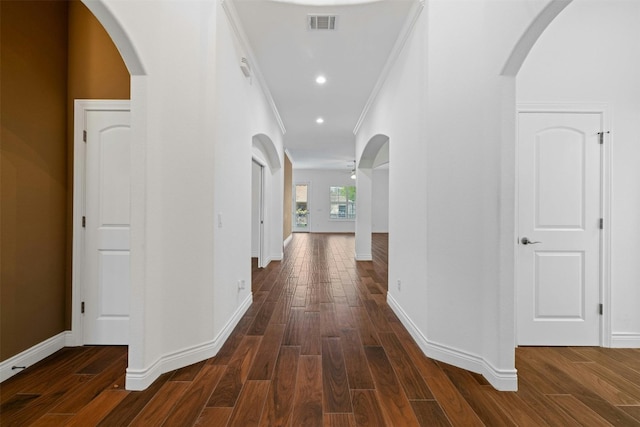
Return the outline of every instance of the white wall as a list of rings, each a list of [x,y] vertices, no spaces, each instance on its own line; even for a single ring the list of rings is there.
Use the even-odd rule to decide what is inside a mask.
[[[610,137],[606,143],[611,144],[611,214],[607,221],[611,235],[611,246],[612,346],[640,345],[640,253],[640,169],[637,164],[640,160],[640,2],[624,0],[575,0],[556,19],[542,35],[521,68],[517,78],[517,103],[603,103],[607,104],[611,119]]]
[[[389,229],[389,168],[378,168],[373,170],[372,183],[372,232],[377,233],[387,233]]]
[[[497,388],[508,390],[516,387],[513,289],[514,201],[512,188],[514,157],[508,153],[515,129],[508,116],[515,110],[515,80],[499,75],[517,42],[548,1],[454,1],[434,0],[426,3],[410,37],[356,135],[356,159],[360,156],[368,142],[378,133],[389,136],[389,302],[425,352],[432,357],[481,373]]]
[[[324,170],[296,169],[294,164],[293,175],[293,183],[309,183],[308,201],[309,219],[310,226],[308,231],[321,233],[344,232],[353,233],[355,230],[355,221],[351,220],[334,220],[330,219],[330,209],[329,188],[332,186],[352,186],[356,185],[354,180],[350,179],[350,170]]]
[[[257,81],[244,78],[238,66],[240,51],[220,2],[182,1],[133,1],[103,0],[105,14],[99,17],[108,29],[122,29],[113,37],[126,58],[137,57],[140,63],[132,80],[132,267],[132,325],[127,388],[143,389],[162,373],[209,357],[216,353],[251,300],[250,282],[251,230],[251,156],[252,136],[259,133],[268,135],[282,157],[282,134]],[[238,280],[245,280],[247,287],[238,290]]]

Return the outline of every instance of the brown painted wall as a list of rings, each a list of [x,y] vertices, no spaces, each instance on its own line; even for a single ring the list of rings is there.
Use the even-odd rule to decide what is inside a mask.
[[[68,76],[67,109],[67,151],[69,167],[67,173],[68,184],[67,205],[67,271],[65,292],[66,296],[66,327],[70,329],[71,323],[72,293],[71,284],[73,183],[73,142],[74,99],[130,99],[130,75],[117,49],[109,36],[99,22],[80,0],[73,0],[69,3]]]
[[[0,277],[0,360],[5,360],[71,327],[71,266],[73,155],[73,99],[129,99],[129,75],[117,50],[102,27],[80,1],[20,1],[0,0],[2,68],[1,80],[2,94],[0,102],[1,142]]]
[[[1,16],[2,71],[1,80],[2,94],[0,103],[1,115],[1,265],[0,359],[4,360],[65,330],[66,202],[67,179],[66,134],[67,64],[67,3],[52,1],[10,1],[0,0]]]
[[[284,204],[283,209],[283,241],[287,239],[292,233],[292,191],[293,187],[292,170],[292,163],[285,153],[284,160],[284,195],[283,199]]]

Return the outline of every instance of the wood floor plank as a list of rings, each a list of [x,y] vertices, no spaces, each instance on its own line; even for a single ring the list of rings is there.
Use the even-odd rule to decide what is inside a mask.
[[[356,427],[355,419],[352,414],[346,414],[324,413],[323,424],[324,427]]]
[[[19,411],[15,412],[11,415],[3,409],[0,409],[0,420],[2,425],[12,425],[21,426],[28,425],[43,416],[64,399],[65,395],[89,380],[95,376],[91,375],[85,375],[71,374],[73,375],[59,377],[59,381],[55,383],[50,383],[50,388],[36,399],[31,401]]]
[[[167,381],[156,394],[131,422],[130,426],[133,427],[159,426],[163,423],[173,409],[177,402],[181,401],[182,397],[191,384],[191,382],[179,382]]]
[[[546,426],[548,425],[546,421],[522,399],[514,392],[500,392],[489,386],[481,386],[486,394],[488,394],[494,401],[512,420],[517,426],[529,425],[534,426]]]
[[[364,307],[352,307],[352,311],[362,342],[363,346],[379,346],[380,342],[378,338],[377,333],[369,317],[368,313]]]
[[[298,367],[298,362],[300,355],[300,347],[281,347],[276,365],[274,378],[271,384],[263,412],[260,425],[265,427],[276,426],[286,426],[290,425],[293,407],[294,394],[296,387]]]
[[[640,406],[619,406],[619,408],[635,419],[638,420],[639,426],[640,424]]]
[[[580,427],[576,420],[556,405],[550,405],[546,394],[541,393],[538,391],[524,379],[520,378],[518,382],[518,390],[517,395],[534,411],[544,420],[547,425],[555,427]]]
[[[483,391],[482,386],[479,385],[468,372],[456,367],[442,363],[439,364],[463,397],[467,400],[481,420],[487,425],[496,426],[515,426],[516,424],[502,408],[491,399],[489,395]]]
[[[257,336],[246,336],[236,351],[230,363],[226,368],[223,375],[213,393],[207,405],[215,407],[233,407],[236,403],[238,397],[245,381],[262,338]]]
[[[355,420],[357,426],[376,427],[383,427],[388,425],[384,414],[377,397],[377,392],[374,390],[353,390],[352,395],[352,402]]]
[[[228,424],[230,426],[246,427],[259,426],[261,415],[269,388],[269,381],[247,381],[238,399],[238,403],[234,408]]]
[[[70,347],[64,348],[36,364],[27,368],[26,370],[3,382],[0,388],[0,403],[4,403],[8,399],[12,398],[16,393],[29,394],[42,394],[51,387],[51,384],[57,382],[59,377],[73,374],[79,367],[91,362],[100,350],[99,347]]]
[[[92,362],[82,367],[75,372],[78,374],[99,374],[112,364],[114,360],[127,354],[127,348],[123,346],[105,346],[100,348],[98,354],[93,358]]]
[[[239,322],[230,336],[224,344],[216,356],[208,361],[209,364],[226,365],[230,363],[232,357],[245,336],[247,331],[253,322],[253,318],[245,315]]]
[[[276,303],[272,301],[265,301],[260,309],[256,315],[253,323],[247,332],[247,335],[264,335],[267,328],[276,305]]]
[[[611,426],[611,424],[577,399],[571,395],[547,395],[548,399],[570,414],[581,426]],[[619,425],[625,425],[623,424],[616,424]],[[628,425],[634,425],[632,424],[625,424]]]
[[[90,380],[66,394],[64,399],[49,412],[52,413],[78,413],[81,409],[95,398],[104,390],[111,386],[113,382],[117,380],[126,369],[127,365],[127,358],[126,354],[113,361],[109,367],[99,374],[94,376]]]
[[[165,426],[176,426],[193,425],[198,418],[210,397],[214,388],[218,383],[224,371],[224,367],[216,365],[205,366],[195,379],[191,382],[189,387],[176,403],[162,425]]]
[[[287,324],[283,340],[282,345],[291,346],[301,346],[305,333],[304,326],[305,310],[301,307],[292,307],[288,323]]]
[[[322,342],[322,373],[323,395],[323,409],[325,413],[348,413],[352,412],[350,391],[340,338],[334,337],[323,337]]]
[[[197,375],[202,369],[206,363],[206,361],[201,361],[201,362],[187,366],[177,370],[171,375],[170,380],[173,381],[193,381]]]
[[[285,324],[270,324],[265,332],[259,348],[255,357],[247,378],[249,380],[271,380],[276,363],[285,328]]]
[[[81,427],[98,425],[101,420],[127,396],[130,392],[122,390],[105,390],[81,409],[74,417],[70,418],[65,425],[71,427]]]
[[[233,408],[229,407],[205,407],[202,412],[195,425],[195,426],[210,427],[223,427],[227,426],[229,420],[232,414]]]
[[[579,379],[580,383],[594,391],[605,400],[613,405],[636,405],[640,404],[640,388],[635,387],[625,379],[617,376],[613,372],[606,370],[600,370],[600,365],[594,362],[571,363],[554,348],[546,348],[540,349],[542,356],[548,360],[552,360],[568,374],[575,379]]]
[[[429,400],[433,399],[433,395],[422,377],[409,357],[409,356],[394,333],[380,333],[379,336],[384,349],[387,354],[404,389],[409,400]]]
[[[339,337],[339,329],[337,323],[337,317],[334,303],[320,303],[320,332],[322,337]]]
[[[438,376],[434,372],[427,380],[429,386],[434,396],[451,422],[455,426],[471,426],[475,427],[484,426],[484,424],[475,412],[470,404],[458,390],[444,372],[440,371]]]
[[[299,360],[296,388],[292,418],[292,426],[322,426],[323,422],[322,397],[322,362],[320,356],[302,355]]]
[[[105,416],[99,424],[100,427],[129,425],[137,415],[158,392],[174,373],[167,373],[162,375],[144,391],[132,392],[127,395],[116,407]]]
[[[2,419],[6,422],[12,418],[26,407],[31,403],[42,396],[39,394],[21,394],[16,394],[5,402],[0,405],[0,412]]]
[[[378,395],[380,396],[381,406],[389,418],[400,425],[413,426],[419,425],[411,406],[406,396],[382,347],[366,347],[365,352],[372,374]]]
[[[303,329],[305,331],[301,346],[301,354],[306,355],[321,355],[321,344],[320,321],[320,312],[305,312],[304,318]]]
[[[341,331],[342,345],[346,368],[349,384],[351,389],[374,389],[374,384],[373,380],[359,335],[357,331],[353,329],[345,329]]]
[[[410,402],[412,407],[421,426],[426,427],[452,427],[446,415],[436,400],[412,400]]]
[[[29,424],[30,427],[57,427],[65,425],[74,415],[72,414],[46,414],[38,419],[33,423]]]

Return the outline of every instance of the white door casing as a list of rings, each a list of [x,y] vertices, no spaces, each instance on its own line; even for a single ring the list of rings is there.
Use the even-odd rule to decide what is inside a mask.
[[[82,135],[83,130],[87,138],[76,138],[75,159],[74,225],[74,243],[73,328],[77,344],[119,345],[128,344],[129,331],[130,260],[129,253],[130,203],[130,116],[128,101],[76,101],[76,134]]]
[[[265,246],[264,226],[265,196],[264,174],[265,166],[260,160],[253,158],[252,161],[252,206],[254,210],[252,217],[252,243],[254,255],[257,255],[259,268],[266,267],[265,258],[266,251]]]
[[[522,345],[600,345],[601,262],[602,174],[602,146],[599,142],[604,120],[602,111],[520,111],[518,115],[518,234],[516,278],[517,282],[517,344]],[[541,243],[523,244],[522,238]]]

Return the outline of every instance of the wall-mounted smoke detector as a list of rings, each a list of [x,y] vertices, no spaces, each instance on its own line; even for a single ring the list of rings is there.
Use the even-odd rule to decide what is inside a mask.
[[[251,70],[249,66],[248,61],[247,59],[243,57],[240,62],[240,67],[245,77],[250,77],[251,73]]]
[[[308,29],[313,30],[336,30],[337,15],[308,15]]]

